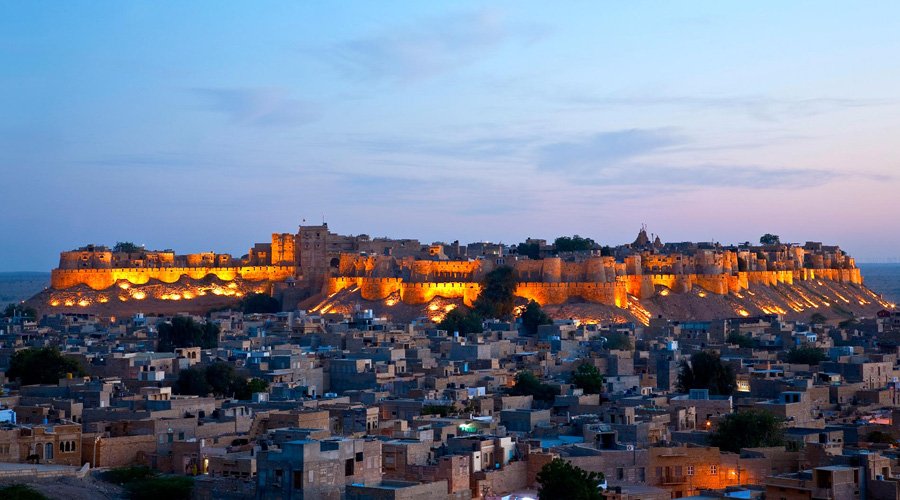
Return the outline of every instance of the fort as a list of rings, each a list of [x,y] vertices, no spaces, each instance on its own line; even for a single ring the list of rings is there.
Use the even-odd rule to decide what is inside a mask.
[[[271,242],[255,244],[240,258],[214,252],[179,255],[170,250],[152,251],[130,246],[125,252],[94,244],[61,253],[59,267],[52,271],[51,288],[58,291],[85,286],[94,291],[131,288],[131,297],[142,298],[141,286],[157,284],[201,283],[205,281],[240,282],[241,289],[228,293],[240,296],[243,290],[264,291],[280,297],[286,305],[308,299],[331,296],[345,290],[357,290],[364,301],[396,300],[409,305],[426,304],[435,298],[458,299],[470,306],[478,296],[485,274],[500,266],[511,266],[517,279],[516,296],[545,305],[559,305],[575,300],[626,309],[634,302],[669,294],[738,295],[756,286],[773,287],[804,282],[826,282],[861,287],[863,280],[853,258],[836,246],[827,246],[820,243],[724,246],[714,243],[662,243],[658,237],[652,242],[643,228],[634,242],[612,248],[592,248],[576,252],[554,252],[544,243],[543,255],[533,259],[501,245],[482,243],[462,245],[458,242],[424,244],[412,239],[371,238],[367,235],[349,236],[335,234],[326,225],[300,226],[297,233],[273,233]],[[196,294],[189,291],[167,292],[165,287],[156,287],[158,298],[175,297],[189,299]]]

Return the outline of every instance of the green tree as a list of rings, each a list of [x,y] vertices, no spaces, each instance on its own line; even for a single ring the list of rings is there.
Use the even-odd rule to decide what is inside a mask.
[[[456,332],[464,336],[470,333],[478,333],[483,332],[482,319],[478,313],[467,308],[461,307],[454,309],[447,313],[442,321],[437,325],[439,329],[444,330],[451,333]]]
[[[585,251],[593,249],[596,244],[591,238],[583,238],[575,234],[573,237],[562,236],[557,238],[554,242],[554,247],[557,252],[564,252]]]
[[[260,393],[268,391],[269,384],[266,380],[258,378],[253,378],[248,381],[248,387],[252,396],[253,393]]]
[[[157,352],[172,352],[176,348],[190,347],[213,348],[217,347],[218,343],[219,327],[211,322],[197,323],[192,318],[178,316],[172,318],[171,322],[165,322],[158,325],[158,341]]]
[[[56,384],[69,373],[79,377],[86,374],[82,366],[77,360],[63,356],[56,347],[46,347],[44,348],[33,348],[17,351],[10,360],[10,365],[7,375],[10,379],[20,379],[22,385],[41,384]]]
[[[737,345],[742,348],[751,348],[754,346],[754,342],[752,336],[748,335],[744,335],[737,332],[733,332],[728,335],[727,340],[728,343]]]
[[[143,250],[143,248],[139,246],[132,242],[126,242],[117,242],[113,248],[113,252],[126,253],[135,253]]]
[[[436,415],[440,417],[444,418],[453,413],[453,407],[449,405],[423,405],[421,412],[422,415]]]
[[[895,443],[896,439],[894,437],[891,433],[882,431],[875,430],[868,433],[866,437],[865,436],[865,441],[870,443],[891,444]]]
[[[530,300],[523,311],[520,317],[524,334],[530,336],[536,336],[539,325],[551,324],[553,323],[552,319],[544,312],[539,304],[535,300]]]
[[[736,377],[731,367],[721,361],[720,357],[716,352],[702,351],[692,355],[690,361],[682,360],[680,364],[680,370],[678,375],[677,386],[680,392],[687,392],[691,389],[709,389],[710,394],[719,395],[731,395],[736,385]]]
[[[634,347],[632,339],[628,334],[615,332],[612,332],[605,335],[606,341],[604,345],[609,350],[634,350]]]
[[[0,487],[0,498],[7,500],[48,500],[48,497],[29,486],[24,484],[14,484],[3,487]]]
[[[282,310],[280,302],[270,295],[263,293],[254,293],[244,297],[240,303],[240,307],[243,313],[247,314],[266,313],[277,313]]]
[[[37,319],[37,311],[32,307],[21,304],[8,304],[4,310],[2,316],[6,318],[10,318],[17,316],[32,319]]]
[[[823,324],[827,321],[827,317],[824,315],[820,313],[816,312],[817,313],[813,313],[810,317],[810,323],[815,324]]]
[[[559,393],[559,388],[551,385],[542,383],[534,374],[528,371],[522,371],[516,374],[516,383],[509,391],[511,395],[521,396],[522,395],[529,395],[533,397],[535,401],[548,402],[552,402]]]
[[[213,395],[219,397],[233,397],[243,401],[251,399],[253,393],[267,391],[268,383],[264,380],[258,378],[248,379],[237,374],[232,366],[223,362],[215,362],[203,368],[197,367],[181,370],[174,386],[174,391],[178,394],[204,396]]]
[[[202,368],[196,367],[180,370],[178,378],[175,383],[173,389],[177,394],[186,395],[195,395],[203,397],[207,396],[211,391],[211,387],[207,381],[205,372]]]
[[[604,481],[604,475],[599,472],[588,472],[560,458],[556,458],[543,466],[536,477],[539,487],[538,496],[540,500],[558,500],[562,499],[581,500],[602,500],[603,497],[600,490],[600,486]]]
[[[205,377],[212,393],[216,396],[227,396],[232,394],[238,379],[232,366],[223,362],[215,362],[205,367]]]
[[[474,304],[474,310],[483,318],[493,318],[503,320],[511,318],[515,306],[514,299],[514,294],[517,282],[514,271],[510,266],[501,266],[486,274],[482,284],[482,290]]]
[[[540,258],[540,247],[538,243],[521,243],[516,246],[516,252],[518,255],[527,256],[528,258],[536,260]]]
[[[724,451],[739,453],[742,448],[769,447],[784,446],[784,437],[783,420],[768,411],[762,410],[746,410],[726,415],[721,419],[715,432],[710,435],[710,444],[719,448]]]
[[[194,486],[194,478],[181,476],[163,476],[158,472],[147,467],[125,467],[107,471],[100,476],[102,480],[121,485],[125,488],[127,498],[134,500],[157,500],[162,497],[171,500],[191,500]]]
[[[761,244],[766,245],[776,245],[780,244],[780,237],[777,235],[767,233],[762,236],[759,240]]]
[[[822,349],[814,347],[797,347],[787,351],[786,362],[793,364],[797,364],[818,365],[819,363],[828,359],[827,355]]]
[[[603,391],[604,383],[604,378],[595,365],[588,363],[582,363],[572,372],[571,379],[572,383],[577,387],[583,390],[585,394],[599,394]]]

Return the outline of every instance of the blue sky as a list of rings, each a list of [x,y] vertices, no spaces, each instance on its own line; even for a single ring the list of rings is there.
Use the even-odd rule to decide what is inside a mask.
[[[242,255],[254,241],[267,241],[272,232],[294,231],[301,220],[326,220],[336,232],[440,240],[521,242],[524,238],[579,234],[611,245],[631,240],[642,222],[665,240],[746,241],[770,231],[789,241],[822,240],[840,244],[861,260],[878,261],[900,258],[900,140],[900,64],[900,5],[895,2],[575,2],[553,5],[547,2],[0,2],[0,263],[0,270],[45,270],[55,266],[59,251],[87,244],[128,240],[183,252],[214,250]]]

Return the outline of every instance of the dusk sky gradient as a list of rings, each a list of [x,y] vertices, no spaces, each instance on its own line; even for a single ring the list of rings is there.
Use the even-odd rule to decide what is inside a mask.
[[[302,219],[314,224],[325,218],[336,233],[442,240],[521,242],[527,237],[588,236],[606,245],[630,242],[643,222],[665,241],[755,241],[767,231],[793,242],[813,240],[839,244],[861,261],[897,261],[900,253],[900,8],[899,2],[479,2],[242,2],[0,1],[0,271],[47,270],[57,265],[59,252],[89,243],[135,242],[182,253],[213,250],[241,256],[255,242],[270,241],[272,232],[295,232]]]

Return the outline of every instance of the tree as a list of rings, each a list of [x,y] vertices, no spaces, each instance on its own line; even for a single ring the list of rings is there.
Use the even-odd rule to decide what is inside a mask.
[[[577,387],[583,390],[585,394],[599,394],[603,391],[604,383],[604,378],[595,365],[588,363],[582,363],[572,372],[571,379],[572,383]]]
[[[604,481],[604,475],[599,472],[588,472],[560,458],[556,458],[542,467],[536,477],[539,487],[538,496],[540,500],[558,500],[562,499],[583,500],[602,500],[603,497],[600,490],[600,486]]]
[[[554,247],[557,252],[566,252],[585,251],[593,249],[596,244],[591,238],[583,238],[575,234],[572,238],[564,236],[556,238],[554,242]]]
[[[810,323],[815,324],[822,324],[826,322],[828,318],[824,315],[820,313],[816,312],[817,313],[813,313],[810,317]]]
[[[207,381],[205,372],[202,368],[196,367],[180,370],[178,378],[175,383],[173,388],[175,393],[183,395],[195,395],[203,397],[207,396],[211,391],[211,387]]]
[[[822,349],[814,347],[797,347],[788,351],[786,359],[788,363],[797,364],[818,365],[819,363],[828,359],[828,357]]]
[[[195,480],[191,477],[177,476],[164,476],[148,467],[125,467],[107,471],[100,476],[102,480],[123,486],[130,500],[157,500],[162,497],[171,500],[191,500]]]
[[[181,370],[173,390],[178,394],[204,396],[213,395],[219,397],[233,397],[240,400],[250,400],[255,392],[266,392],[269,383],[259,378],[248,379],[237,374],[232,366],[223,362],[215,362],[203,368],[197,367]]]
[[[514,271],[510,266],[501,266],[486,274],[482,284],[482,290],[474,304],[474,310],[483,318],[493,318],[503,320],[511,318],[515,306],[514,295],[517,283]]]
[[[516,252],[518,255],[527,256],[528,258],[536,260],[540,258],[540,245],[537,243],[521,243],[516,246]]]
[[[438,328],[450,332],[456,332],[464,336],[470,333],[479,333],[483,331],[482,318],[474,311],[464,308],[455,308],[447,313],[443,320],[438,324]]]
[[[864,441],[871,443],[890,444],[896,443],[896,440],[891,433],[882,431],[876,430],[869,432]]]
[[[22,385],[41,384],[56,384],[69,373],[79,377],[85,375],[84,369],[77,360],[63,356],[58,349],[51,347],[44,348],[33,348],[17,351],[11,359],[7,376],[11,379],[20,379]]]
[[[232,366],[223,362],[216,362],[209,365],[205,368],[205,377],[212,393],[216,396],[226,396],[232,394],[235,386],[238,379]]]
[[[144,250],[134,243],[125,241],[127,242],[117,242],[113,248],[113,252],[122,253],[134,253]]]
[[[4,310],[2,316],[6,318],[11,318],[17,316],[32,319],[37,319],[37,311],[32,307],[19,304],[8,304]]]
[[[539,325],[551,324],[553,323],[552,319],[544,312],[539,304],[535,301],[531,299],[525,307],[520,317],[524,334],[530,336],[536,336]]]
[[[277,313],[282,310],[281,303],[273,297],[264,293],[254,293],[244,297],[240,303],[240,307],[243,313],[248,314],[263,313]]]
[[[766,233],[759,240],[761,244],[766,245],[776,245],[780,244],[780,237],[777,235]]]
[[[0,498],[8,500],[48,500],[48,497],[29,486],[25,484],[14,484],[3,487],[0,487]]]
[[[633,342],[629,334],[614,332],[605,335],[606,340],[605,347],[609,350],[634,350]]]
[[[715,432],[710,435],[710,444],[719,448],[724,451],[739,453],[742,448],[769,447],[784,446],[783,420],[770,412],[763,410],[748,410],[730,414],[721,419]]]
[[[190,347],[213,348],[218,346],[219,327],[211,322],[197,323],[192,318],[179,316],[172,318],[171,322],[161,323],[158,328],[158,341],[157,352],[172,352],[176,348]]]
[[[677,383],[678,391],[687,392],[691,389],[709,389],[710,394],[719,395],[730,395],[734,390],[736,383],[736,377],[731,367],[721,361],[720,356],[714,352],[702,351],[692,355],[689,362],[685,360],[681,360]]]
[[[431,404],[422,406],[421,415],[436,415],[442,418],[444,418],[453,413],[454,408],[450,405],[437,405]]]
[[[733,332],[728,335],[727,340],[728,343],[737,345],[742,348],[751,348],[754,346],[754,342],[752,336],[748,335],[744,335],[737,332]]]
[[[532,396],[536,401],[547,402],[552,402],[559,393],[558,387],[543,383],[532,373],[528,371],[521,371],[516,376],[516,382],[513,388],[509,391],[511,395],[517,396],[526,395]]]
[[[267,392],[268,384],[265,380],[257,378],[248,379],[241,377],[235,377],[229,387],[230,392],[237,400],[251,400],[254,393]]]

